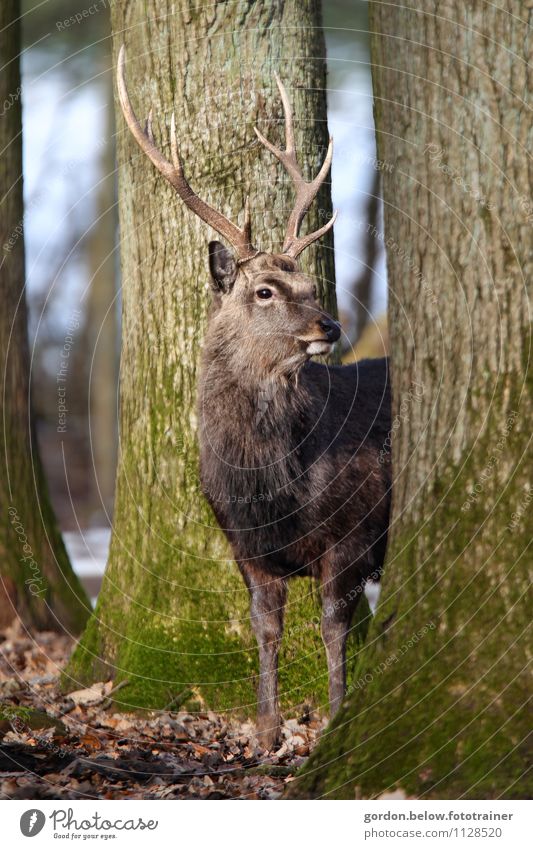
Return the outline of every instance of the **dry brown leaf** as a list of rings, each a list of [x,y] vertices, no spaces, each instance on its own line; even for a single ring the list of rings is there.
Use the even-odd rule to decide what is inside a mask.
[[[96,735],[89,733],[83,735],[80,739],[81,744],[87,748],[99,750],[103,748],[102,741]]]
[[[210,752],[209,748],[206,747],[202,745],[194,743],[191,743],[192,746],[196,757],[200,758],[204,755],[208,754]]]

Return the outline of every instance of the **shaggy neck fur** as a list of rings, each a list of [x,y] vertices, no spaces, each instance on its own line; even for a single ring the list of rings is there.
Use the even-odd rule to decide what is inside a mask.
[[[297,448],[306,427],[306,413],[310,400],[297,377],[306,359],[304,354],[282,363],[273,363],[263,339],[264,357],[259,357],[248,349],[254,342],[230,337],[215,326],[206,339],[199,397],[199,417],[202,457],[202,481],[214,500],[242,498],[246,504],[260,503],[263,513],[266,499],[270,506],[286,512],[289,508],[302,473]]]

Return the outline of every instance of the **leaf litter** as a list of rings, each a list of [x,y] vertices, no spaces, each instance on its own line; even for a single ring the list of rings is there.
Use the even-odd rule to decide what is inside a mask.
[[[66,695],[59,690],[59,675],[72,647],[71,638],[47,631],[31,635],[18,623],[0,633],[0,799],[278,799],[313,749],[326,721],[303,708],[301,718],[284,721],[281,731],[281,743],[275,751],[267,752],[257,743],[255,723],[211,712],[156,711],[139,714],[115,712],[112,695],[118,688],[111,681],[97,683],[88,688],[78,689]]]

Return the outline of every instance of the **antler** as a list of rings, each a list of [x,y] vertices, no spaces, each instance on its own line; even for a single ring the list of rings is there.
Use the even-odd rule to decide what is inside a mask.
[[[152,130],[152,110],[150,110],[145,129],[141,127],[131,104],[125,80],[125,48],[122,44],[119,53],[117,67],[117,81],[119,98],[126,123],[141,149],[173,187],[189,209],[215,230],[233,246],[240,260],[252,258],[257,252],[251,242],[251,225],[248,199],[245,204],[244,225],[241,230],[221,213],[214,209],[195,194],[185,177],[176,138],[175,116],[172,112],[171,125],[171,153],[172,163],[167,160],[156,146]]]
[[[289,218],[283,249],[284,254],[295,258],[308,246],[323,235],[333,226],[337,213],[335,212],[329,221],[319,229],[303,237],[298,236],[301,224],[311,204],[325,179],[331,165],[333,150],[333,139],[330,137],[327,153],[323,164],[317,176],[310,182],[305,181],[296,158],[294,139],[293,118],[291,105],[286,90],[276,72],[275,77],[282,100],[285,118],[286,132],[286,147],[285,152],[276,147],[264,137],[258,129],[254,128],[255,133],[261,142],[282,164],[291,177],[296,190],[296,197],[294,207]]]

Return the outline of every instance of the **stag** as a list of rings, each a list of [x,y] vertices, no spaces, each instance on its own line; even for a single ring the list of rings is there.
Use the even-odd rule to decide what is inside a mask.
[[[379,578],[385,555],[390,505],[390,468],[388,451],[382,450],[390,432],[390,403],[387,359],[369,360],[346,366],[331,366],[312,360],[312,356],[328,354],[340,336],[340,324],[319,305],[314,281],[301,271],[297,261],[302,251],[332,228],[334,216],[316,231],[300,236],[301,223],[329,170],[332,157],[332,139],[319,174],[307,183],[296,159],[292,111],[287,92],[276,74],[285,116],[286,149],[278,149],[255,128],[259,141],[283,164],[295,187],[295,201],[280,254],[261,251],[252,244],[249,208],[245,206],[243,227],[239,227],[199,198],[186,180],[178,149],[174,115],[171,121],[171,161],[159,151],[153,136],[151,112],[143,129],[132,108],[125,81],[124,47],[118,59],[118,91],[124,117],[137,143],[190,209],[225,239],[233,251],[216,241],[209,244],[208,253],[213,298],[204,345],[199,391],[200,474],[203,491],[228,539],[250,595],[251,619],[259,648],[258,733],[265,747],[272,747],[279,735],[278,663],[288,579],[309,575],[319,580],[322,603],[321,631],[327,656],[330,711],[334,715],[343,700],[346,682],[346,640],[366,581]]]

